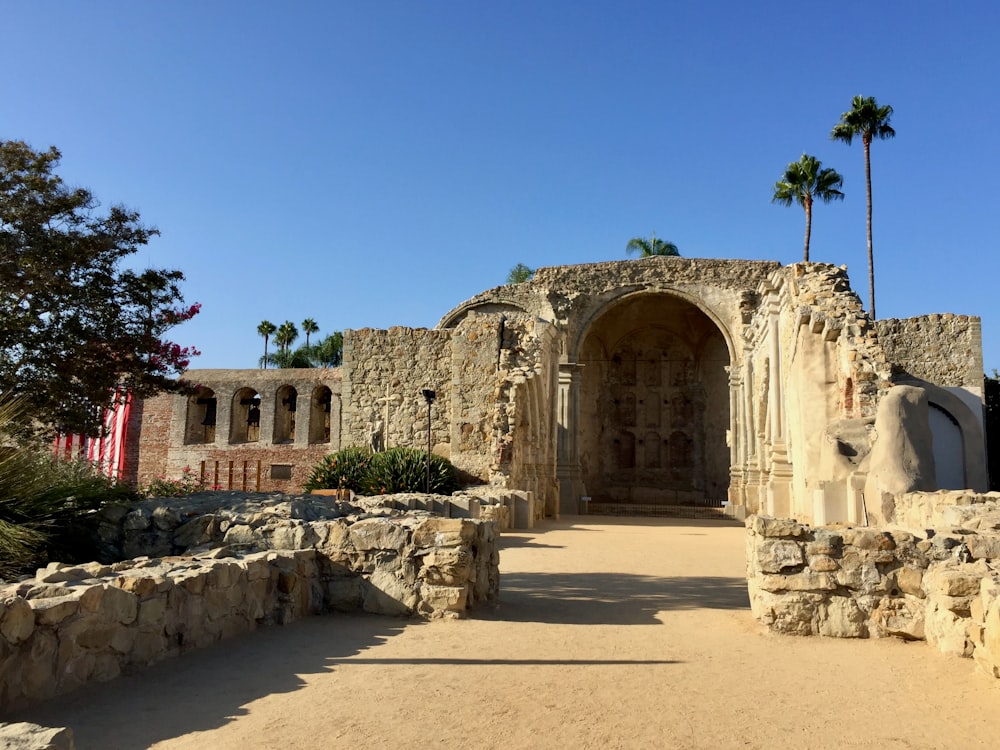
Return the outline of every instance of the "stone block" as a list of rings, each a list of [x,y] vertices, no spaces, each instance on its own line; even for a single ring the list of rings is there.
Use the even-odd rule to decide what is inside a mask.
[[[10,644],[16,645],[26,640],[34,632],[35,622],[35,615],[33,609],[24,598],[16,596],[6,596],[0,602],[0,636]]]
[[[476,538],[476,525],[473,521],[466,519],[454,519],[428,518],[417,525],[413,532],[412,544],[416,547],[421,548],[467,545]]]
[[[133,622],[136,618],[138,611],[138,598],[133,594],[115,586],[101,584],[88,587],[80,596],[80,602],[81,610],[100,614],[101,619],[107,622],[119,622],[125,624]]]
[[[893,636],[909,640],[923,640],[925,636],[925,604],[915,597],[886,597],[881,599],[873,611],[870,618],[872,635],[879,637]]]
[[[80,597],[74,593],[64,596],[33,600],[32,607],[36,624],[41,625],[55,625],[76,615],[80,610]]]
[[[468,596],[468,586],[444,586],[424,584],[420,588],[420,594],[419,611],[423,614],[436,618],[451,616],[457,616],[467,608]]]
[[[363,611],[379,614],[394,616],[411,615],[416,609],[419,599],[413,587],[408,585],[392,574],[382,571],[375,571],[366,581],[363,590]]]
[[[469,581],[473,571],[472,565],[473,561],[471,553],[463,547],[448,547],[446,548],[433,548],[423,556],[419,576],[429,584],[440,586],[463,586]]]
[[[815,573],[808,570],[801,573],[789,575],[762,575],[759,579],[759,585],[762,590],[772,592],[779,592],[796,591],[800,592],[817,591],[829,591],[837,588],[837,584],[832,575],[825,573]]]
[[[394,550],[400,553],[409,541],[409,535],[406,529],[400,525],[377,518],[372,518],[359,521],[349,527],[349,538],[352,545],[359,551],[382,550]]]
[[[50,728],[24,722],[19,722],[7,724],[0,723],[0,747],[7,748],[11,750],[75,750],[74,734],[70,728]]]
[[[808,528],[802,524],[790,519],[777,518],[766,516],[754,515],[747,520],[747,524],[754,533],[766,538],[784,537],[799,538],[804,538],[808,536]]]
[[[851,597],[837,596],[831,596],[819,609],[818,631],[820,635],[831,637],[850,638],[859,638],[868,636],[868,630],[866,625],[867,615]]]
[[[994,560],[1000,560],[1000,534],[990,533],[968,535],[966,539],[966,545],[969,551],[970,555],[973,559]]]
[[[777,573],[786,572],[802,566],[805,561],[802,549],[799,543],[785,539],[769,539],[765,538],[756,547],[756,557],[759,569],[765,573]]]

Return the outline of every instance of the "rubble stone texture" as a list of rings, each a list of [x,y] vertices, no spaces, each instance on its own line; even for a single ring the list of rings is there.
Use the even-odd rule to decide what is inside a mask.
[[[106,543],[128,549],[135,557],[112,565],[51,563],[32,578],[0,588],[0,708],[10,709],[75,690],[89,682],[113,679],[124,671],[154,663],[263,626],[286,624],[307,616],[340,611],[430,618],[459,617],[472,607],[495,603],[499,589],[499,553],[495,523],[469,518],[443,518],[426,512],[395,509],[389,499],[351,505],[326,498],[248,496],[236,501],[226,492],[205,496],[146,503],[125,515],[108,512],[102,530]]]
[[[1000,494],[940,493],[904,493],[896,498],[896,508],[918,508],[897,516],[898,520],[932,521],[915,533],[904,528],[813,527],[790,520],[755,515],[747,519],[747,577],[753,616],[772,630],[788,634],[842,637],[891,637],[925,641],[945,654],[973,659],[984,672],[1000,678],[1000,511],[997,506]]]

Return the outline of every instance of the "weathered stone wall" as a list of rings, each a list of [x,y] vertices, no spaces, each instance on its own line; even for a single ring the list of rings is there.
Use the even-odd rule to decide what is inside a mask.
[[[209,486],[246,491],[290,491],[300,489],[321,457],[340,448],[341,370],[316,368],[308,369],[240,370],[192,370],[185,373],[185,380],[197,389],[191,394],[164,394],[140,403],[130,424],[129,451],[125,479],[141,486],[158,477],[178,478],[186,468]],[[251,401],[255,401],[256,421],[253,427],[249,425]],[[206,402],[213,401],[210,411]]]
[[[814,528],[789,520],[754,515],[747,522],[747,573],[752,612],[756,618],[774,631],[791,634],[842,637],[898,637],[908,640],[924,640],[946,654],[973,658],[986,673],[1000,677],[1000,538],[995,521],[1000,519],[994,504],[989,530],[947,529],[918,536],[906,531],[843,527]]]
[[[343,445],[372,445],[374,433],[384,434],[386,445],[426,448],[427,442],[427,404],[421,392],[425,388],[436,392],[436,400],[431,409],[431,446],[444,446],[444,456],[449,454],[452,392],[451,363],[451,331],[394,327],[387,330],[365,329],[344,331]],[[386,398],[388,398],[389,423],[383,425],[386,411]]]
[[[74,690],[88,682],[111,679],[129,668],[151,664],[236,634],[328,611],[358,611],[432,618],[460,616],[471,607],[495,601],[499,588],[497,537],[493,523],[467,519],[444,519],[422,514],[398,514],[385,509],[383,516],[322,499],[266,504],[253,500],[233,516],[218,512],[185,516],[197,505],[166,503],[107,518],[107,524],[135,533],[122,544],[131,548],[142,542],[173,549],[192,543],[204,551],[187,557],[143,557],[109,565],[94,563],[75,566],[53,563],[32,578],[0,589],[0,708],[9,709]],[[224,536],[222,547],[208,548],[219,532]]]
[[[979,317],[947,313],[928,315],[905,319],[886,319],[875,322],[879,340],[896,375],[904,374],[927,381],[941,387],[958,387],[971,388],[981,394],[984,374],[981,346],[981,321]]]

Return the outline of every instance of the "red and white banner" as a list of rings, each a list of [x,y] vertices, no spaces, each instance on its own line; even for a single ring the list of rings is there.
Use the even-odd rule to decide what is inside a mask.
[[[90,437],[80,434],[58,434],[55,439],[54,452],[56,456],[68,460],[77,459],[86,460],[96,466],[100,472],[114,479],[120,478],[124,468],[128,419],[130,413],[132,400],[130,394],[123,394],[118,397],[113,407],[104,411],[100,436]]]

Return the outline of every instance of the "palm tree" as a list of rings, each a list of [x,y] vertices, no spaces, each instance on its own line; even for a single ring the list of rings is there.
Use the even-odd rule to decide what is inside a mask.
[[[834,200],[843,200],[844,194],[839,190],[843,183],[843,177],[832,168],[821,168],[821,162],[813,156],[803,154],[799,161],[790,163],[786,169],[782,179],[775,183],[772,202],[788,206],[795,202],[804,207],[806,219],[804,250],[804,261],[808,263],[812,220],[812,206],[815,199],[828,203]]]
[[[310,334],[318,332],[319,328],[314,319],[310,318],[306,318],[302,323],[302,330],[306,336],[305,346],[308,351],[309,346]]]
[[[517,263],[510,271],[505,283],[508,285],[512,285],[529,281],[533,277],[535,270],[530,268],[522,263]]]
[[[264,337],[264,354],[261,363],[262,368],[266,368],[268,360],[268,338],[277,331],[276,326],[269,321],[265,320],[260,323],[257,329],[258,334]]]
[[[343,335],[341,331],[336,331],[325,337],[314,347],[309,352],[312,363],[320,367],[336,367],[342,365]]]
[[[279,326],[275,335],[275,342],[279,347],[280,352],[283,354],[287,352],[298,336],[298,330],[294,324],[287,320]]]
[[[840,122],[835,125],[831,133],[832,140],[840,140],[850,145],[855,136],[861,136],[864,149],[867,198],[867,244],[869,277],[870,315],[873,321],[876,317],[875,306],[874,271],[872,240],[872,200],[870,158],[870,144],[874,138],[887,139],[895,136],[895,130],[888,124],[894,109],[888,105],[879,106],[874,97],[854,96],[852,102],[852,109],[842,114]]]
[[[679,249],[674,243],[656,238],[654,233],[652,233],[650,239],[639,237],[632,238],[626,245],[626,253],[629,254],[639,253],[640,257],[665,256],[680,256]]]

